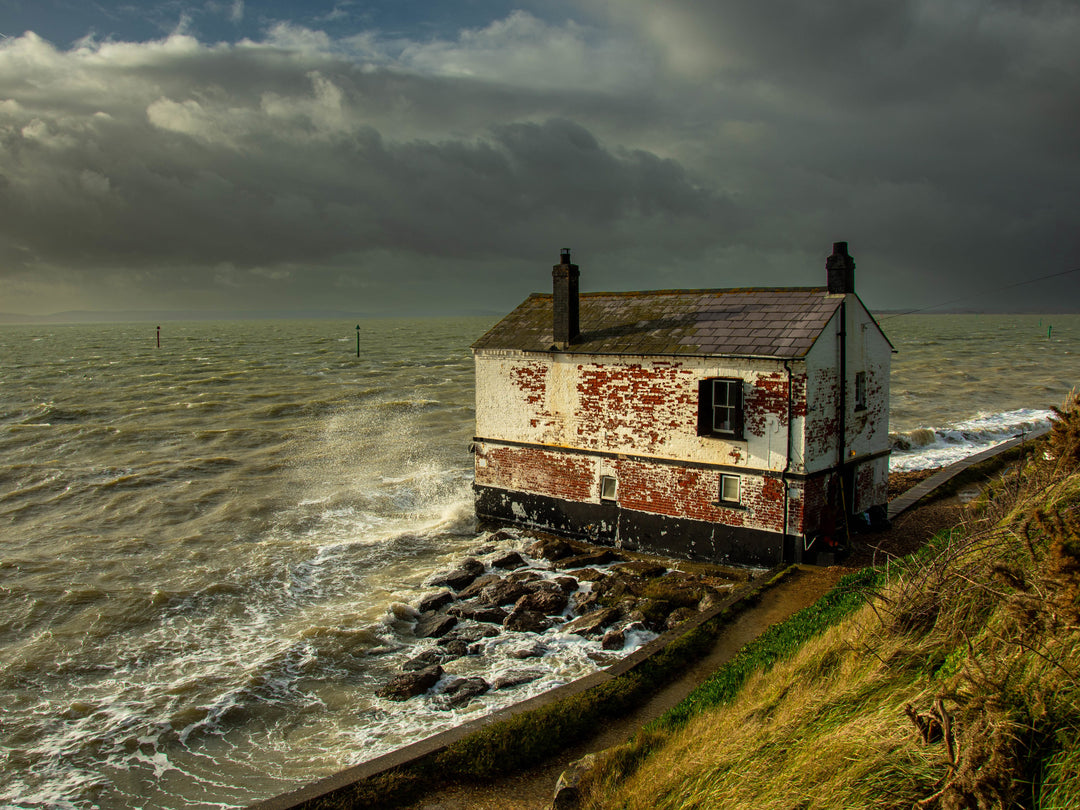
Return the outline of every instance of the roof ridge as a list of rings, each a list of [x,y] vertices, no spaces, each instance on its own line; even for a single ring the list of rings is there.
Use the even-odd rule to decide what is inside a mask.
[[[636,291],[603,291],[583,292],[579,293],[579,298],[606,296],[616,296],[623,297],[653,295],[696,295],[730,293],[779,293],[802,292],[826,292],[828,287],[822,286],[794,287],[750,287],[728,288],[681,289],[640,290]],[[528,298],[548,299],[552,298],[553,293],[539,293],[535,292],[530,294]]]

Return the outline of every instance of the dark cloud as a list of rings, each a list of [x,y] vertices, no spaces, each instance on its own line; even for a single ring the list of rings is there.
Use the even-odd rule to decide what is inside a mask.
[[[1010,306],[1023,296],[981,293],[1010,284],[1021,266],[1031,278],[1080,265],[1080,236],[1072,222],[1079,185],[1080,10],[1064,3],[826,0],[822,3],[583,0],[577,16],[552,22],[518,11],[450,37],[411,38],[363,30],[346,37],[274,21],[261,39],[209,45],[180,34],[158,42],[88,42],[60,50],[32,35],[0,43],[0,274],[27,310],[108,290],[160,307],[160,295],[265,306],[296,298],[340,302],[343,295],[401,305],[385,270],[435,302],[502,307],[545,283],[546,267],[565,244],[588,259],[585,289],[816,283],[832,240],[848,239],[859,263],[861,292],[872,306],[911,308],[979,291],[982,306]],[[1042,304],[1061,306],[1060,286]],[[218,3],[222,20],[234,4]]]

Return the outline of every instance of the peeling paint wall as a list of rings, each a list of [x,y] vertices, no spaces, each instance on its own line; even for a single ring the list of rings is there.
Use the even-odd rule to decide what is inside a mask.
[[[526,443],[776,471],[785,469],[788,440],[788,407],[787,372],[782,363],[770,360],[712,359],[696,358],[670,359],[591,356],[586,359],[567,354],[538,355],[510,352],[477,352],[477,437]],[[713,377],[743,378],[745,433],[743,441],[697,436],[698,380]],[[806,413],[805,403],[796,401],[793,440],[796,459],[803,455],[801,426]],[[797,360],[793,365],[793,387],[797,396],[806,390],[806,377]]]

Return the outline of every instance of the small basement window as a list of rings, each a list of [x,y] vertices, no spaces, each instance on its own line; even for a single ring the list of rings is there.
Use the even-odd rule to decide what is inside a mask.
[[[742,379],[724,378],[710,378],[699,381],[698,435],[715,436],[739,440],[743,440],[743,383]]]
[[[861,371],[856,373],[855,378],[855,386],[854,409],[858,411],[867,409],[866,389],[866,372]]]
[[[741,503],[740,481],[740,477],[736,475],[726,475],[721,475],[720,490],[720,501],[724,503],[737,504]]]
[[[612,501],[616,500],[617,488],[617,482],[614,476],[601,476],[600,483],[600,494],[601,500],[607,500]]]

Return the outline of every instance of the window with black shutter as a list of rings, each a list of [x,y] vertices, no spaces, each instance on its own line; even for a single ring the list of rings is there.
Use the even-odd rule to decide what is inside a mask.
[[[740,440],[743,438],[743,411],[742,380],[729,378],[710,378],[699,381],[698,435],[716,436]]]

